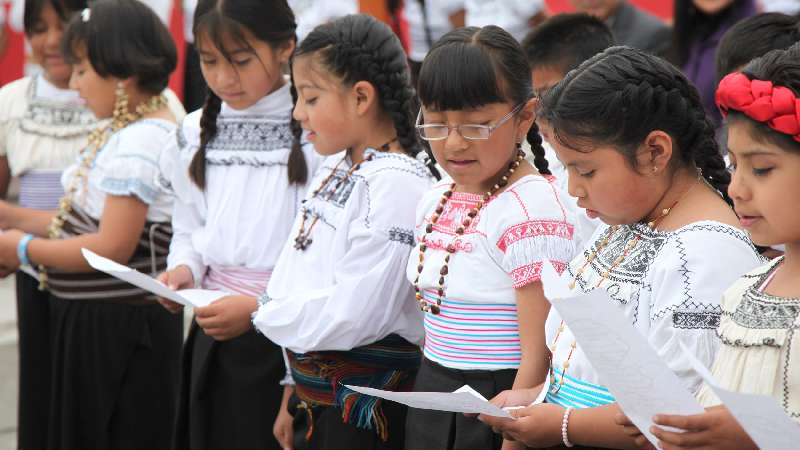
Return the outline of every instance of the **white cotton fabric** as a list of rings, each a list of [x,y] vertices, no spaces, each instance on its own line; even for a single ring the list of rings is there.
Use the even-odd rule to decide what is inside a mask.
[[[431,183],[429,170],[414,158],[395,153],[380,153],[368,148],[364,155],[374,154],[374,160],[364,162],[334,193],[333,187],[343,179],[350,166],[349,160],[343,161],[327,188],[317,197],[308,195],[303,207],[309,210],[308,228],[314,216],[320,217],[310,237],[314,241],[304,250],[295,249],[294,242],[301,220],[299,214],[275,268],[267,290],[268,300],[254,315],[253,324],[270,340],[297,353],[330,350],[346,350],[373,343],[394,333],[413,343],[420,343],[423,336],[421,313],[413,297],[412,288],[403,275],[413,242],[415,207]],[[310,191],[317,189],[344,157],[344,152],[327,158],[308,187]]]
[[[544,9],[545,5],[544,0],[465,0],[466,12],[466,26],[474,26],[481,27],[489,25],[496,25],[506,30],[518,41],[522,41],[531,28],[528,23],[530,19]]]
[[[206,190],[200,190],[189,177],[189,166],[199,147],[201,110],[195,111],[187,116],[163,153],[160,162],[161,175],[158,180],[161,187],[175,194],[173,218],[173,235],[168,261],[169,269],[185,264],[191,269],[196,284],[200,285],[209,266],[230,266],[269,271],[274,267],[306,190],[306,185],[289,184],[287,161],[294,141],[290,128],[292,104],[289,88],[287,84],[246,109],[237,111],[223,102],[217,122],[218,133],[206,148]],[[302,149],[311,174],[321,160],[307,142]]]
[[[623,225],[613,236],[580,276],[576,276],[608,231],[608,225],[601,226],[584,252],[573,260],[564,276],[577,281],[576,289],[586,292],[593,290],[598,284],[609,293],[612,300],[655,349],[660,357],[681,379],[691,392],[697,392],[702,379],[692,368],[681,348],[681,343],[706,365],[711,365],[719,346],[716,330],[721,312],[720,304],[723,292],[738,278],[760,264],[761,260],[745,233],[729,225],[713,221],[700,221],[666,232],[652,230],[645,224]],[[570,360],[566,375],[597,385],[603,385],[582,351],[579,343]],[[566,326],[558,340],[552,366],[560,372],[575,337]],[[552,344],[561,320],[556,310],[551,309],[546,325],[548,345]],[[604,275],[631,240],[638,235],[641,239],[624,260],[603,279]]]
[[[408,31],[410,47],[409,52],[409,60],[421,62],[430,50],[426,30],[425,16],[423,16],[423,7],[420,0],[407,0],[404,4],[404,15],[408,24]],[[427,17],[427,26],[430,31],[431,42],[434,43],[453,28],[449,17],[459,11],[464,9],[465,0],[440,0],[432,1],[428,0],[423,3]]]
[[[74,201],[92,217],[99,220],[102,216],[107,195],[134,196],[148,205],[147,220],[160,222],[169,220],[172,210],[172,198],[156,186],[156,178],[159,172],[158,162],[162,152],[173,137],[176,125],[169,121],[151,118],[137,121],[132,123],[110,136],[104,146],[100,149],[86,178],[86,183],[79,183]],[[62,185],[67,192],[85,155],[79,155],[78,160],[64,171],[62,177]]]
[[[800,422],[800,334],[800,298],[783,298],[770,295],[759,289],[774,271],[779,269],[782,258],[777,259],[745,275],[726,291],[723,300],[723,313],[718,333],[722,345],[712,368],[714,378],[720,387],[732,391],[773,397],[776,401],[793,420]],[[707,385],[702,385],[698,398],[703,406],[712,406],[721,403]]]

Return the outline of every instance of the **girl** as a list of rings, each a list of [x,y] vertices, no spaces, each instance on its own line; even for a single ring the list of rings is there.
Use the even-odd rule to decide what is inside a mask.
[[[420,313],[413,299],[411,288],[401,275],[413,243],[414,207],[430,184],[430,170],[413,157],[421,152],[414,130],[412,110],[415,94],[410,84],[405,55],[398,39],[387,26],[367,15],[351,15],[318,27],[302,41],[294,57],[292,72],[299,96],[293,113],[320,154],[328,156],[311,182],[310,191],[293,226],[290,241],[284,246],[253,323],[266,337],[286,348],[296,388],[287,387],[276,428],[284,448],[332,449],[399,449],[403,448],[405,408],[354,393],[342,385],[353,384],[391,390],[409,390],[419,364]],[[299,439],[292,445],[289,412]]]
[[[291,120],[292,90],[282,71],[295,47],[295,17],[285,0],[201,0],[196,7],[194,30],[201,68],[210,89],[204,108],[189,115],[179,128],[177,138],[162,156],[163,184],[177,195],[172,219],[175,232],[167,261],[170,269],[159,278],[175,289],[199,286],[255,297],[264,290],[304,194],[308,170],[306,159],[314,160],[308,145],[300,146],[300,126]],[[252,331],[249,314],[256,308],[256,301],[231,297],[197,310],[184,350],[182,383],[176,439],[176,449],[280,449],[270,429],[281,404],[282,389],[279,384],[285,372],[281,348]],[[164,300],[169,310],[180,311],[180,306]],[[221,326],[233,322],[239,327],[222,331]]]
[[[542,383],[546,375],[544,324],[549,307],[538,279],[543,264],[554,264],[562,269],[576,253],[575,209],[564,191],[559,190],[550,174],[534,118],[530,69],[521,47],[512,36],[497,26],[463,28],[446,34],[427,55],[420,72],[419,89],[422,106],[418,127],[421,137],[430,142],[434,157],[451,177],[434,186],[419,203],[416,229],[417,245],[406,270],[425,315],[424,359],[414,387],[415,391],[452,391],[467,383],[489,399],[507,388],[527,389]],[[503,441],[484,425],[458,414],[415,409],[408,413],[406,449],[499,449]],[[536,168],[522,158],[521,141],[530,140]],[[508,442],[503,448],[518,447]]]
[[[176,63],[176,50],[168,32],[151,10],[136,0],[99,0],[72,20],[63,39],[62,51],[73,70],[70,86],[77,89],[91,111],[100,119],[110,118],[109,124],[93,132],[78,161],[67,169],[61,179],[66,193],[57,211],[41,211],[0,203],[1,229],[9,230],[0,235],[0,265],[9,270],[28,264],[38,268],[43,283],[49,288],[52,383],[48,433],[48,449],[122,448],[166,448],[169,444],[174,410],[172,402],[163,400],[176,396],[177,362],[181,341],[181,319],[167,313],[144,292],[100,273],[84,273],[90,269],[79,251],[84,248],[152,274],[164,269],[171,230],[168,222],[171,203],[154,185],[159,154],[176,127],[162,92]]]
[[[713,366],[713,374],[720,387],[739,392],[772,396],[793,420],[800,422],[800,368],[797,361],[797,348],[800,342],[796,332],[800,302],[798,255],[800,248],[800,211],[797,197],[785,193],[797,191],[800,166],[800,125],[797,114],[800,94],[800,45],[791,49],[773,51],[747,65],[742,71],[728,75],[720,83],[716,97],[722,115],[726,117],[733,178],[728,190],[742,225],[759,245],[785,244],[785,255],[743,276],[727,290],[723,298],[723,313],[718,332],[722,345]],[[717,406],[719,401],[705,384],[700,390],[699,399],[708,410],[703,414],[694,416],[658,416],[653,420],[661,426],[679,428],[678,432],[655,426],[652,430],[664,450],[700,448],[733,450],[757,448],[724,406]]]
[[[735,226],[736,216],[722,196],[730,179],[716,145],[713,125],[707,120],[697,91],[671,64],[651,55],[625,47],[613,47],[583,63],[543,97],[540,118],[559,158],[569,170],[569,189],[590,217],[598,217],[607,224],[597,229],[592,243],[568,265],[567,276],[580,293],[602,288],[692,391],[697,391],[700,378],[682,356],[681,343],[702,360],[710,363],[718,347],[715,330],[720,318],[719,298],[727,283],[758,265],[760,259],[745,233]],[[504,406],[529,404],[542,389],[548,389],[546,403],[521,410],[518,422],[483,418],[507,435],[536,448],[575,444],[588,447],[627,448],[635,444],[612,419],[619,409],[571,334],[554,309],[547,320],[547,334],[551,352],[550,385],[526,391],[511,391],[500,394],[494,401]]]
[[[30,45],[33,61],[42,68],[41,74],[16,80],[0,89],[0,192],[5,197],[12,176],[20,177],[19,203],[22,207],[46,210],[56,209],[63,192],[60,181],[61,171],[71,163],[84,145],[91,129],[96,126],[96,120],[89,109],[82,105],[77,92],[68,89],[71,68],[61,56],[60,43],[69,11],[57,0],[26,0],[24,17],[25,33]],[[47,423],[50,398],[50,349],[48,292],[39,290],[38,279],[19,270],[16,274],[17,322],[19,337],[19,377],[17,447],[34,450],[45,449],[47,445],[47,434],[41,425]]]

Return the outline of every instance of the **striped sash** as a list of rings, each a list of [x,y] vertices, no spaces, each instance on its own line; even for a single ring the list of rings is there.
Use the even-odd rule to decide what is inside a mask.
[[[100,272],[80,273],[68,272],[47,268],[48,290],[58,297],[69,300],[93,300],[129,304],[147,304],[154,300],[155,296],[128,283]],[[134,253],[127,265],[143,273],[154,276],[166,269],[169,246],[172,234],[171,223],[158,223],[147,221],[145,225]],[[73,205],[72,210],[66,220],[59,237],[61,239],[97,232],[99,228],[99,221],[91,217],[77,206]]]
[[[345,351],[326,351],[297,354],[287,350],[292,376],[296,384],[295,392],[300,400],[311,406],[334,406],[341,409],[343,421],[359,428],[375,430],[384,442],[388,439],[388,430],[385,416],[380,407],[380,399],[360,394],[344,387],[344,384],[394,391],[408,391],[412,389],[414,380],[421,361],[420,349],[395,333],[375,343]]]
[[[567,374],[563,375],[564,383],[557,391],[557,386],[562,378],[561,372],[555,369],[548,392],[545,398],[546,402],[560,405],[564,407],[581,408],[585,408],[596,407],[614,403],[615,399],[611,393],[605,387],[591,383],[572,377]]]
[[[265,292],[265,291],[273,270],[263,270],[253,269],[237,266],[216,266],[212,265],[203,279],[203,287],[206,289],[222,291],[241,294],[253,297],[258,297]]]
[[[61,182],[61,172],[56,170],[48,171],[31,170],[20,176],[19,197],[19,203],[22,207],[40,210],[54,210],[58,208],[60,198],[65,194]]]

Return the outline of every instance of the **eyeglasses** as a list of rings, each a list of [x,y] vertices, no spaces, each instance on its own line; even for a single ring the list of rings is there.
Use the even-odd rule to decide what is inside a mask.
[[[453,129],[457,130],[460,136],[468,140],[487,140],[494,131],[501,126],[519,112],[523,107],[525,103],[521,103],[500,119],[493,125],[467,124],[461,124],[452,126],[445,124],[422,124],[422,110],[419,111],[415,126],[421,138],[427,141],[435,141],[447,139]]]

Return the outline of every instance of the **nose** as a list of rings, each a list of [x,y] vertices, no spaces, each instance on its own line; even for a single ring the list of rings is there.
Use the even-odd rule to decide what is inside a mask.
[[[462,150],[469,146],[469,141],[464,138],[456,128],[450,128],[448,131],[448,135],[444,142],[444,148],[449,151],[455,151]]]
[[[58,29],[52,26],[48,31],[46,37],[46,46],[49,51],[58,51],[60,46],[61,40],[63,34],[62,30]]]
[[[734,170],[731,175],[731,180],[727,190],[729,197],[735,201],[746,201],[750,199],[752,195],[752,193],[748,185],[742,170]]]
[[[568,177],[567,189],[570,196],[580,199],[586,197],[586,190],[584,185],[579,179],[579,175],[575,173],[570,173]]]
[[[77,78],[75,74],[75,73],[74,69],[71,73],[68,85],[69,89],[74,90],[78,90],[78,85]]]
[[[219,89],[226,90],[238,81],[238,74],[233,66],[229,61],[223,64],[218,64],[214,76],[216,85]]]
[[[307,118],[307,114],[305,108],[302,101],[298,100],[295,103],[292,116],[296,121],[301,122],[305,121]]]

